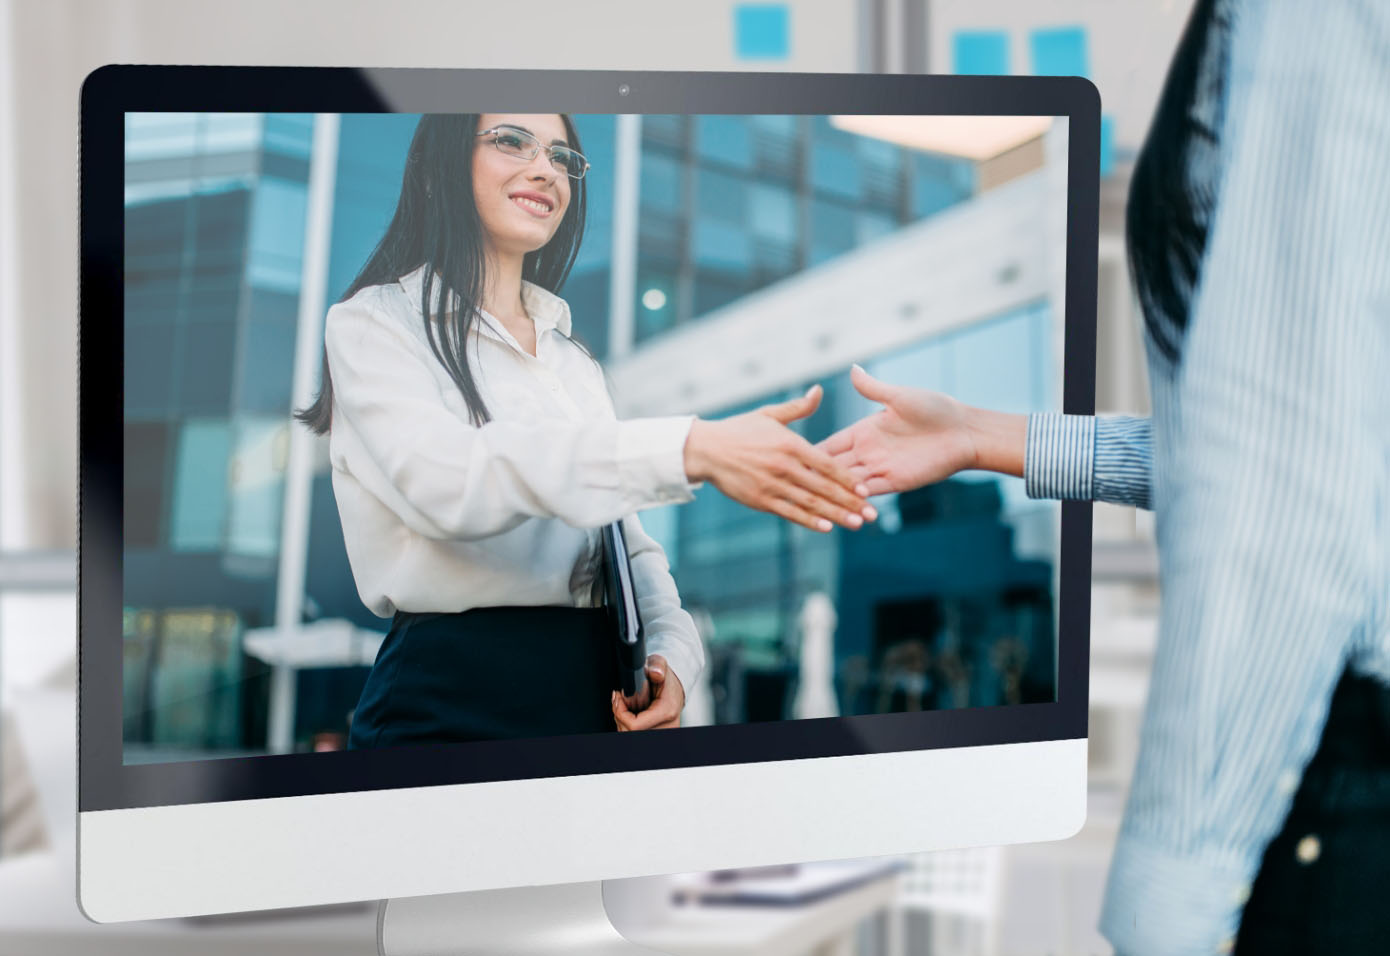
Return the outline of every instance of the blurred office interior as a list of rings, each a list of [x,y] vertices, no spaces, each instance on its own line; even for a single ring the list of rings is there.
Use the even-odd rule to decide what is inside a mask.
[[[1103,94],[1097,410],[1147,411],[1139,327],[1125,266],[1122,225],[1129,172],[1190,2],[1074,0],[817,0],[689,5],[660,16],[638,0],[534,4],[526,14],[548,26],[516,44],[517,9],[486,3],[251,2],[220,10],[156,0],[4,2],[0,44],[0,586],[0,881],[70,844],[71,725],[38,717],[71,697],[74,664],[76,108],[80,78],[105,61],[1070,74],[1089,75]],[[321,447],[313,454],[308,505],[285,504],[293,442],[287,418],[308,231],[325,229],[330,256],[318,295],[334,300],[362,262],[389,214],[414,117],[340,117],[328,138],[310,116],[132,116],[127,141],[128,270],[126,667],[148,678],[126,683],[127,736],[135,760],[333,746],[381,628],[352,591]],[[846,367],[857,360],[885,378],[943,389],[967,401],[1022,411],[1054,406],[1061,386],[1057,190],[1048,186],[1066,130],[1035,134],[983,159],[960,149],[927,153],[817,117],[579,117],[584,150],[594,162],[588,235],[566,289],[580,336],[606,361],[622,413],[728,413],[824,383],[828,399],[806,432],[818,438],[870,408],[847,387]],[[964,478],[886,504],[881,530],[817,538],[704,491],[690,507],[642,515],[667,551],[712,652],[705,721],[795,717],[800,643],[827,609],[837,629],[835,703],[844,713],[1048,699],[1055,506],[1028,501],[1014,483]],[[1109,952],[1094,928],[1104,873],[1134,754],[1158,608],[1151,526],[1140,513],[1096,506],[1093,592],[1090,817],[1081,835],[1065,843],[931,855],[913,860],[885,911],[852,929],[855,952]],[[875,317],[899,332],[876,355],[853,354],[843,327],[801,328],[804,298],[899,282],[913,306]],[[883,580],[874,558],[952,552],[963,544],[996,551],[957,563],[999,571],[990,586],[929,570],[936,590]],[[110,930],[61,928],[55,900],[53,926],[0,905],[0,939],[23,928],[35,952],[86,952]],[[270,953],[284,935],[315,939],[312,921],[283,932],[226,925],[182,926],[211,940],[251,932]],[[288,619],[317,636],[302,669],[273,646]],[[960,281],[932,286],[932,269],[891,271],[903,256],[953,263]],[[309,208],[314,170],[335,182],[331,218]],[[729,377],[719,344],[741,335],[741,375]],[[819,351],[779,362],[778,345],[795,339]],[[334,950],[337,914],[320,914],[324,945]],[[951,634],[989,634],[963,654]],[[180,945],[169,927],[145,947]],[[173,608],[160,596],[172,586],[189,598]]]

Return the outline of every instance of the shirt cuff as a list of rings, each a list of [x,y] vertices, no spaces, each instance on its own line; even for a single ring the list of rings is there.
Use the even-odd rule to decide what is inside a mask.
[[[1145,839],[1121,834],[1112,863],[1100,920],[1100,930],[1122,956],[1200,956],[1204,954],[1231,954],[1243,910],[1258,863],[1238,859],[1201,859],[1180,855]]]
[[[1033,498],[1093,500],[1095,420],[1093,416],[1070,415],[1054,413],[1034,413],[1028,419],[1025,449],[1024,474],[1026,495]]]
[[[694,416],[669,417],[636,419],[620,422],[616,452],[622,487],[634,510],[649,506],[689,502],[692,498],[695,487],[687,480],[684,461],[684,449]]]

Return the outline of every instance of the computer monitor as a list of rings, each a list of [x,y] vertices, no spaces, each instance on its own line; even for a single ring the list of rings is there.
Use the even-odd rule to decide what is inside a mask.
[[[319,393],[326,316],[379,248],[411,175],[406,158],[423,117],[560,113],[585,166],[587,227],[568,252],[567,319],[607,378],[578,402],[610,400],[618,419],[720,418],[822,385],[820,410],[792,426],[814,442],[875,409],[847,379],[856,362],[888,382],[936,388],[972,403],[1016,411],[1093,411],[1100,100],[1082,78],[108,66],[87,77],[81,103],[80,905],[102,922],[617,879],[641,875],[1061,838],[1078,830],[1085,815],[1090,504],[1030,501],[1019,480],[972,473],[877,501],[878,522],[819,535],[699,487],[689,502],[637,508],[638,530],[664,554],[689,634],[683,726],[635,733],[568,732],[350,747],[364,689],[407,581],[382,585],[343,500],[390,511],[402,527],[448,549],[479,541],[365,481],[341,483],[342,456],[291,416]],[[525,525],[567,540],[593,532],[528,506],[499,504],[498,536]],[[478,426],[448,388],[449,441]],[[368,285],[410,302],[408,275]],[[539,142],[562,175],[581,160]],[[531,604],[578,604],[537,587]],[[500,671],[532,663],[502,652]],[[492,136],[475,149],[521,148]]]

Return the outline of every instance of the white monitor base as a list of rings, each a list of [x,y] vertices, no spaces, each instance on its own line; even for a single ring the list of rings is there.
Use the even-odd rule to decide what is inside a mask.
[[[604,885],[601,881],[386,900],[380,904],[377,933],[378,952],[383,956],[603,956],[619,956],[657,952],[624,939],[613,926],[603,904]]]

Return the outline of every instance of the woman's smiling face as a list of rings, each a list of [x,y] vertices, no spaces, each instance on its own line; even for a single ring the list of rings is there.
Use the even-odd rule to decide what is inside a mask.
[[[536,156],[529,161],[504,153],[493,144],[491,135],[478,138],[473,158],[473,179],[476,208],[484,229],[487,247],[495,253],[523,255],[544,247],[554,235],[567,210],[571,194],[571,177],[553,167],[545,147],[553,145],[570,145],[564,122],[558,114],[481,114],[478,130],[508,127],[528,132],[543,144]]]

